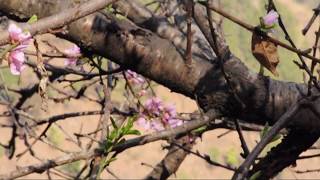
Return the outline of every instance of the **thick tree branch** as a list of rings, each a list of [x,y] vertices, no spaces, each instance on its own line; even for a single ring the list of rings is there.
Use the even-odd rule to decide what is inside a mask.
[[[173,144],[170,147],[168,152],[161,162],[157,164],[153,170],[149,173],[145,179],[147,180],[151,180],[166,179],[171,175],[176,172],[181,164],[185,158],[189,153],[189,152],[185,150],[191,150],[191,149],[193,145],[190,141],[190,138],[187,136],[185,136],[175,142],[180,146],[184,147],[182,148],[177,146]]]
[[[268,153],[266,157],[265,157],[257,163],[249,173],[249,177],[256,173],[259,173],[258,179],[269,179],[275,176],[285,168],[296,163],[296,161],[300,154],[306,150],[310,147],[317,141],[319,137],[319,133],[314,133],[303,131],[299,131],[293,130],[286,136],[284,138],[280,144],[274,148]],[[304,143],[298,143],[302,141]]]
[[[58,3],[60,2],[56,2],[52,5],[59,5],[61,9],[60,10],[64,10],[64,11],[49,17],[44,18],[32,24],[32,26],[28,26],[28,24],[25,24],[25,30],[28,30],[32,35],[36,34],[40,32],[42,33],[47,32],[51,29],[58,28],[68,24],[74,21],[92,13],[104,8],[108,5],[116,1],[117,0],[92,0],[82,4],[78,4],[73,1],[64,2]],[[9,14],[11,9],[13,12],[17,12],[10,8],[19,8],[21,5],[21,2],[17,1],[12,1],[10,2],[5,2],[0,5],[0,9],[6,9]],[[44,4],[38,3],[33,1],[30,1],[22,3],[23,7],[20,9],[27,8],[37,6],[40,8],[45,8],[42,10],[46,10],[46,8],[52,8],[51,6],[47,7],[47,2],[43,1]],[[0,37],[0,45],[6,44],[9,40],[9,32],[3,32]],[[30,15],[37,14],[37,12],[32,12],[28,10],[21,13],[22,17],[28,18]],[[73,8],[67,9],[61,7],[69,4],[72,4]],[[51,11],[59,10],[58,9],[51,9]]]

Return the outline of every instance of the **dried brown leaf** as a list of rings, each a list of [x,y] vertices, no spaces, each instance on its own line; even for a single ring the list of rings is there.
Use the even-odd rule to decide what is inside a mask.
[[[278,71],[277,73],[276,68],[279,62],[279,58],[276,44],[275,44],[266,38],[263,37],[258,35],[255,33],[253,33],[252,37],[252,41],[251,48],[253,56],[257,59],[262,66],[266,68],[273,74],[276,76],[279,76]]]

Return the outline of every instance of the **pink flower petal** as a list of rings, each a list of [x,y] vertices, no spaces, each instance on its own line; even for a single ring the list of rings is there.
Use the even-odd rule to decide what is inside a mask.
[[[15,24],[13,23],[11,23],[8,28],[9,35],[11,40],[15,42],[24,43],[25,43],[25,45],[29,44],[31,39],[31,34],[28,32],[23,32],[22,29]]]
[[[22,71],[26,68],[26,66],[22,64],[21,66],[16,66],[15,64],[11,64],[10,67],[10,72],[14,75],[20,75]]]
[[[75,58],[67,58],[66,60],[65,58],[64,65],[67,66],[76,66],[77,62],[77,59]]]
[[[25,56],[23,52],[21,51],[11,51],[9,55],[9,59],[10,63],[23,63],[25,60]]]
[[[79,57],[81,54],[80,49],[77,45],[73,45],[72,47],[65,50],[64,53],[69,57]]]
[[[266,25],[271,26],[275,23],[276,23],[279,17],[279,15],[276,11],[272,10],[267,14],[267,15],[263,17],[263,20]]]
[[[136,73],[130,70],[127,70],[126,73],[126,77],[128,80],[130,82],[135,85],[143,85],[145,83],[145,79]]]
[[[25,59],[25,55],[24,54],[22,51],[13,51],[9,53],[9,60],[10,70],[13,75],[20,75],[22,71],[25,67],[24,63]]]
[[[138,94],[139,97],[143,96],[147,94],[147,91],[143,89],[144,90],[141,90]]]
[[[179,126],[183,124],[183,122],[179,119],[169,119],[169,122],[168,120],[170,127],[172,127],[173,128]]]
[[[19,42],[23,44],[28,45],[31,41],[31,36],[30,32],[25,32],[20,34],[19,33],[18,40]]]
[[[163,109],[163,107],[161,99],[157,97],[154,97],[149,99],[145,102],[144,106],[147,111],[148,109],[148,112],[156,115],[160,115],[160,113]]]
[[[157,131],[161,131],[165,129],[163,125],[159,122],[155,121],[152,121],[151,124],[151,129],[153,129]]]
[[[16,24],[12,23],[11,23],[8,28],[9,35],[11,40],[16,41],[20,40],[19,39],[19,35],[22,33],[22,29],[17,26]]]
[[[24,51],[28,46],[28,44],[21,44],[19,45],[12,50],[13,51]]]
[[[176,115],[176,109],[174,105],[172,104],[170,104],[164,107],[164,112],[165,110],[168,114],[169,112],[169,114],[171,117],[175,117]]]
[[[138,118],[136,122],[137,122],[138,126],[144,127],[143,128],[148,130],[149,129],[151,128],[150,121],[147,121],[144,116],[142,116]]]

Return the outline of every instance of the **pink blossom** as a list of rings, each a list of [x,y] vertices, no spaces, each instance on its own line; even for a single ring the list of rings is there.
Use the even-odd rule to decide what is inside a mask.
[[[140,116],[137,120],[137,124],[145,129],[150,129],[151,127],[150,121],[147,121],[145,117],[144,116],[143,114],[142,116]]]
[[[13,43],[17,43],[17,47],[16,47],[9,52],[8,60],[9,62],[10,70],[13,75],[20,75],[22,70],[25,68],[24,62],[25,60],[25,56],[23,51],[24,51],[32,40],[31,34],[28,32],[23,32],[22,29],[15,24],[11,23],[8,28],[9,36],[11,40]]]
[[[143,78],[136,73],[130,70],[127,70],[126,73],[126,77],[128,80],[130,82],[136,85],[143,85],[145,82],[144,78]]]
[[[67,66],[76,66],[77,62],[77,58],[67,58],[66,60],[65,58],[64,65]]]
[[[276,23],[278,21],[279,15],[276,11],[272,10],[267,14],[267,15],[263,17],[263,21],[265,25],[270,26],[274,25],[274,23]]]
[[[11,51],[9,54],[9,60],[10,70],[13,75],[20,75],[22,70],[25,68],[24,62],[25,60],[25,56],[23,52],[21,51]]]
[[[23,32],[22,29],[15,24],[13,23],[11,23],[8,28],[9,36],[11,40],[15,43],[18,43],[16,42],[26,45],[28,45],[31,39],[31,34],[28,32]]]
[[[150,126],[151,124],[151,129],[155,130],[156,131],[161,131],[165,129],[163,124],[161,122],[155,121],[151,121]]]
[[[147,111],[153,114],[159,115],[160,113],[163,109],[163,107],[161,99],[157,97],[154,97],[149,99],[145,102],[144,106]]]
[[[172,104],[168,104],[170,105],[165,106],[164,111],[170,115],[171,117],[175,117],[176,115],[176,109],[174,105]]]
[[[73,45],[72,47],[65,50],[64,53],[65,53],[67,57],[79,57],[81,54],[80,48],[76,45]]]
[[[171,118],[169,119],[168,120],[168,124],[171,125],[169,126],[173,128],[179,126],[183,124],[183,121],[179,119]]]
[[[64,52],[65,54],[68,58],[65,59],[64,65],[67,66],[76,66],[77,62],[77,56],[78,58],[81,54],[80,48],[76,45],[73,45],[72,47],[65,50]]]
[[[172,105],[168,105],[164,107],[164,111],[163,113],[162,120],[171,127],[174,128],[174,127],[182,125],[182,121],[181,120],[176,118],[176,108],[171,104]]]
[[[183,124],[183,121],[175,117],[177,116],[175,107],[172,105],[164,105],[161,99],[157,97],[155,97],[148,99],[144,104],[144,109],[140,114],[140,115],[137,121],[139,125],[145,128],[146,129],[150,129],[158,131],[160,131],[166,128],[167,127],[171,127],[173,128],[179,126]]]
[[[147,91],[143,89],[138,93],[138,94],[139,97],[143,96],[147,94]]]

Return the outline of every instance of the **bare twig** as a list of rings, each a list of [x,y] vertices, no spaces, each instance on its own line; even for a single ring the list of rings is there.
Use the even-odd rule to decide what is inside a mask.
[[[303,68],[307,73],[309,76],[309,80],[310,78],[308,85],[309,83],[308,90],[308,95],[311,95],[311,84],[313,83],[315,87],[319,90],[320,90],[320,87],[316,79],[313,75],[312,70],[310,70],[301,54],[296,52],[296,53],[298,56],[300,61]],[[284,33],[285,35],[285,39],[289,42],[292,47],[296,49],[297,48],[295,44],[291,38],[282,20],[281,15],[278,22],[280,27]],[[269,0],[269,5],[268,10],[274,9],[277,13],[278,11],[273,1],[274,0]],[[313,62],[311,63],[315,65],[316,63],[315,61],[311,61]],[[314,55],[313,57],[315,57]]]
[[[239,136],[240,141],[242,149],[243,149],[243,153],[241,153],[241,155],[244,159],[245,158],[249,155],[250,152],[247,144],[244,138],[241,127],[239,124],[239,121],[236,119],[234,120],[236,129]]]
[[[320,2],[319,5],[313,10],[314,12],[313,16],[311,18],[306,26],[302,31],[303,35],[305,35],[308,31],[314,22],[317,16],[319,15],[320,11]]]
[[[184,147],[176,143],[173,144],[176,146],[177,146],[185,151],[186,151],[191,154],[204,160],[209,164],[215,166],[223,168],[227,170],[234,171],[236,171],[236,169],[226,165],[216,162],[211,159],[209,155],[201,155],[199,151],[195,152]]]
[[[307,173],[318,172],[316,173],[320,172],[320,169],[309,169],[311,170],[307,170],[301,171],[303,170],[297,170],[293,172],[300,174]]]
[[[162,161],[156,165],[150,173],[149,173],[145,179],[150,180],[163,179],[167,179],[171,174],[175,173],[185,158],[189,153],[193,145],[190,141],[188,136],[184,136],[175,142],[170,146],[169,151]]]
[[[218,8],[211,4],[210,6],[209,4],[209,8],[222,16],[228,19],[249,31],[253,32],[257,31],[257,28],[251,25],[246,23],[224,11],[223,10]],[[268,37],[269,40],[277,45],[278,45],[288,50],[299,54],[309,59],[318,63],[320,63],[320,59],[314,57],[308,54],[304,51],[293,47],[276,39],[271,37],[266,34],[260,32],[260,34],[266,37]],[[206,5],[208,4],[205,2],[200,2],[201,4]]]
[[[186,64],[189,66],[191,66],[192,62],[192,45],[193,41],[192,36],[193,36],[192,27],[192,18],[194,11],[194,4],[193,0],[188,0],[187,5],[186,3],[187,17],[187,45],[185,57],[186,59]]]
[[[106,84],[101,80],[101,83],[103,87],[104,96],[105,100],[104,105],[104,114],[101,120],[101,126],[102,128],[100,142],[102,145],[106,140],[106,138],[110,135],[109,130],[110,112],[112,107],[111,104],[110,89],[107,82]],[[90,179],[99,179],[100,174],[104,168],[102,163],[107,156],[109,154],[101,154],[101,156],[98,156],[94,158],[92,167],[91,172]]]

